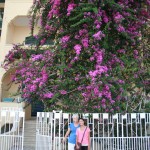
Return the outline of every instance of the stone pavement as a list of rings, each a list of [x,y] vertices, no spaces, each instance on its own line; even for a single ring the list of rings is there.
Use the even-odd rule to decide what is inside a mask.
[[[29,146],[25,146],[24,145],[23,150],[35,150],[35,147]],[[9,149],[11,150],[21,150],[23,149],[15,146],[11,148]]]
[[[23,150],[35,150],[35,147],[28,146],[24,146]]]

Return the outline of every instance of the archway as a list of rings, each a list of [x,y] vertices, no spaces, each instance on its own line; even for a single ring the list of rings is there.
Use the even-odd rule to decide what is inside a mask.
[[[17,84],[13,82],[12,83],[12,78],[16,70],[17,69],[9,69],[3,76],[2,80],[1,84],[2,82],[1,88],[2,86],[2,101],[9,101],[11,102],[15,100],[15,98],[18,98],[19,96],[20,95],[16,95],[16,94],[18,90],[19,84]]]
[[[17,16],[10,21],[7,28],[7,35],[6,44],[15,44],[22,43],[24,42],[26,37],[30,36],[31,30],[29,26],[30,22],[30,18],[27,16],[21,16],[19,15]],[[36,27],[35,26],[34,34],[37,34],[39,30],[38,26],[40,25],[38,23]]]

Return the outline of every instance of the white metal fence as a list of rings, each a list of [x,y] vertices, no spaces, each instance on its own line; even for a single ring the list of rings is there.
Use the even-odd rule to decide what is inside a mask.
[[[23,150],[23,146],[24,128],[24,123],[25,115],[21,108],[3,108],[1,109],[0,110],[0,150]]]
[[[86,121],[91,130],[91,149],[94,150],[150,150],[150,114],[148,113],[129,113],[124,115],[120,114],[114,114],[116,115],[104,113],[96,114],[97,113],[93,114],[88,113],[90,114],[78,114],[82,117],[85,118]],[[68,128],[68,126],[72,120],[71,114],[59,112],[49,112],[45,113],[43,112],[39,112],[41,113],[37,113],[37,125],[36,130],[37,128],[36,141],[36,150],[66,150],[67,148],[67,143],[62,143],[62,140]]]

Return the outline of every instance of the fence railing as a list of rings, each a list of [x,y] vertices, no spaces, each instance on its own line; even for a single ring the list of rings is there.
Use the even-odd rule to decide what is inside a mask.
[[[96,113],[90,114],[92,113],[88,113],[84,114],[78,114],[86,120],[87,124],[87,126],[89,126],[91,130],[91,149],[94,150],[149,150],[150,148],[150,114],[148,113],[129,113],[122,115],[123,114],[118,114],[112,115],[114,114],[100,113]],[[67,143],[62,143],[63,137],[64,137],[69,125],[72,121],[72,114],[65,113],[59,112],[40,112],[38,113],[37,114],[37,125],[36,130],[37,128],[36,139],[36,150],[67,150]]]
[[[25,115],[23,111],[19,108],[4,108],[0,109],[0,150],[23,150],[23,146],[24,132],[24,123]]]

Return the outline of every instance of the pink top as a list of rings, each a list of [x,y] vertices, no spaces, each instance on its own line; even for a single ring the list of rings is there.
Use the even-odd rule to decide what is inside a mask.
[[[82,145],[87,146],[89,145],[89,140],[88,139],[90,130],[87,126],[87,130],[85,127],[86,131],[83,139],[83,142],[82,139],[83,135],[85,130],[80,131],[82,130],[79,128],[77,129],[76,134],[78,138],[78,142],[80,142],[80,144],[82,140],[82,144]]]

